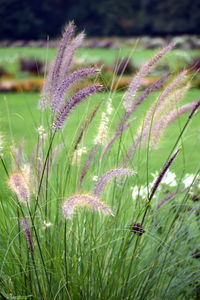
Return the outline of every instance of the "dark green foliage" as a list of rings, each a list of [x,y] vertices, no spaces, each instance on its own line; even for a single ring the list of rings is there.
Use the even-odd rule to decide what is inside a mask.
[[[0,0],[0,16],[1,20],[0,35],[0,39],[46,39],[47,36],[56,37],[67,22],[74,19],[78,29],[85,29],[89,36],[101,36],[116,35],[121,36],[144,35],[157,35],[180,34],[189,33],[196,34],[200,33],[200,2],[197,0],[192,1],[184,0],[178,1],[170,0],[166,1],[158,0],[127,0],[123,1],[117,0],[103,0],[99,1],[87,0],[45,0],[41,1],[37,0],[32,1],[20,0]]]

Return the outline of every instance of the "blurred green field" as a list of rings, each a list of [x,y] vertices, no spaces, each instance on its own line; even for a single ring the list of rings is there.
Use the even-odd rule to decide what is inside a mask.
[[[41,115],[37,107],[38,104],[39,94],[35,93],[0,93],[0,117],[1,131],[4,137],[6,147],[8,147],[14,142],[18,144],[25,140],[25,149],[30,154],[37,140],[37,129],[40,125],[45,123],[46,118],[45,114]],[[65,126],[63,138],[69,147],[71,142],[82,122],[92,109],[99,101],[103,101],[100,109],[88,132],[84,138],[83,144],[89,149],[92,147],[99,123],[101,114],[105,107],[106,100],[111,96],[113,100],[114,112],[111,118],[109,133],[110,138],[123,111],[122,99],[123,93],[102,93],[91,97],[86,101],[77,107],[73,112]],[[199,160],[200,137],[199,116],[199,111],[194,117],[182,141],[183,149],[179,163],[175,164],[176,171],[180,174],[183,170],[188,173],[195,173]],[[111,65],[117,57],[122,56],[129,55],[138,66],[152,56],[157,50],[138,50],[124,49],[120,50],[114,49],[80,49],[77,54],[77,57],[90,62],[101,61]],[[169,154],[176,140],[187,117],[187,113],[174,123],[167,131],[159,146],[158,150],[151,151],[148,161],[149,166],[152,172],[158,170]],[[52,59],[56,49],[45,49],[39,48],[35,49],[27,48],[0,48],[1,65],[6,66],[10,71],[16,72],[18,65],[18,57],[33,57],[48,61]],[[136,131],[150,105],[157,95],[153,94],[144,102],[133,117],[133,124],[130,131],[123,134],[123,150],[125,151],[133,140]],[[188,59],[197,55],[198,51],[188,51],[174,50],[165,57],[172,70],[180,64],[178,67],[183,68],[181,57]],[[198,89],[192,89],[186,96],[182,103],[187,103],[196,100],[200,94]],[[147,162],[147,151],[142,149],[138,163],[136,159],[133,164],[139,164],[133,168],[139,168],[144,167]],[[112,165],[115,163],[118,149],[118,141],[109,153],[106,162]]]
[[[45,113],[41,118],[41,112],[37,109],[39,95],[32,93],[23,93],[19,94],[9,93],[10,94],[0,95],[0,115],[1,131],[8,146],[13,140],[17,145],[24,140],[26,150],[30,153],[37,139],[37,128],[46,120]],[[96,104],[103,100],[103,102],[97,115],[84,139],[83,145],[89,148],[92,147],[94,138],[97,133],[98,126],[100,121],[101,113],[105,108],[106,99],[111,96],[113,100],[114,111],[111,117],[110,123],[109,136],[111,137],[114,132],[117,123],[123,112],[122,103],[122,99],[123,93],[118,93],[111,95],[107,93],[102,93],[91,97],[86,101],[80,105],[72,113],[69,119],[66,123],[63,135],[66,144],[70,146],[72,139],[85,118]],[[184,168],[189,172],[195,172],[199,161],[200,137],[200,132],[199,119],[200,113],[198,112],[194,117],[182,141],[184,151],[181,155],[184,162]],[[167,129],[164,137],[159,145],[158,150],[151,151],[152,158],[150,161],[152,171],[157,170],[162,162],[166,158],[174,144],[178,135],[186,120],[188,113],[183,116]],[[145,102],[139,107],[132,119],[133,123],[130,132],[124,133],[124,151],[130,145],[136,131],[150,105],[157,95],[154,94]],[[196,100],[199,96],[199,89],[193,89],[186,96],[182,104]],[[108,162],[112,165],[115,160],[118,147],[117,142],[108,156]],[[144,156],[146,153],[144,149]]]
[[[139,66],[151,57],[157,50],[148,49],[146,50],[138,50],[133,44],[133,48],[111,49],[79,49],[77,52],[76,57],[82,60],[90,63],[94,63],[98,61],[111,65],[114,61],[120,57],[128,56],[132,59],[135,66]],[[23,57],[24,58],[30,58],[30,57],[43,60],[45,62],[51,61],[53,59],[56,49],[34,48],[0,48],[0,65],[4,66],[11,72],[15,72],[18,68],[18,59]],[[172,71],[176,69],[182,68],[186,66],[186,63],[191,61],[191,59],[199,55],[199,50],[190,50],[186,51],[182,50],[173,50],[163,58],[169,66]]]

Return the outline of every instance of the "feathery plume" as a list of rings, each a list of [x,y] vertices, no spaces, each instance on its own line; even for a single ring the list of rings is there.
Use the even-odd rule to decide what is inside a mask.
[[[48,105],[51,100],[52,95],[58,82],[60,78],[60,73],[63,60],[65,53],[66,48],[68,48],[70,43],[71,43],[71,39],[74,32],[75,27],[73,22],[70,22],[64,31],[62,39],[61,39],[57,55],[53,62],[50,66],[44,84],[41,94],[39,104],[39,109],[44,110]]]
[[[97,196],[99,196],[104,188],[104,187],[113,177],[117,177],[129,175],[134,175],[135,173],[135,171],[125,168],[117,168],[119,169],[114,169],[109,171],[100,178],[97,182],[94,189],[94,194]]]
[[[52,88],[54,89],[57,85],[59,77],[62,64],[65,53],[66,55],[65,51],[70,42],[75,29],[74,23],[72,22],[70,22],[67,26],[63,34],[63,36],[60,42],[59,49],[56,57],[54,66],[52,74]]]
[[[170,113],[164,117],[162,117],[160,121],[159,119],[152,128],[151,132],[150,143],[151,147],[154,149],[162,137],[164,133],[166,128],[172,123],[176,120],[183,114],[190,110],[194,110],[198,103],[198,101],[194,101],[194,102],[181,106],[181,107],[174,110]],[[190,116],[187,117],[190,118]]]
[[[103,157],[110,148],[115,141],[131,124],[128,123],[126,124],[127,121],[131,115],[136,109],[149,95],[151,93],[156,90],[160,88],[165,81],[166,81],[169,76],[169,74],[166,74],[149,87],[144,90],[144,91],[137,99],[132,105],[130,110],[127,112],[125,112],[125,113],[117,127],[115,134],[113,136],[105,146],[103,150],[102,151],[102,155]]]
[[[142,66],[131,82],[127,91],[124,96],[124,105],[125,109],[127,112],[130,111],[132,105],[132,101],[135,96],[136,92],[141,84],[142,79],[151,71],[154,66],[162,56],[163,56],[168,52],[174,47],[174,44],[172,42],[164,47],[156,54],[146,63]]]
[[[151,123],[154,118],[156,114],[156,112],[160,106],[164,107],[164,105],[165,105],[169,95],[179,86],[186,80],[187,69],[183,71],[177,75],[173,81],[167,85],[167,86],[158,98],[153,104],[146,116],[143,124],[140,128],[139,131],[141,131],[141,127],[145,128],[143,129],[145,130],[150,127]]]
[[[79,91],[74,95],[71,98],[67,104],[62,108],[58,114],[54,123],[53,124],[53,129],[58,130],[61,128],[67,117],[73,108],[77,105],[83,100],[87,97],[97,92],[102,90],[104,88],[100,85],[98,85],[94,84],[86,87],[83,89]]]
[[[101,202],[99,198],[94,195],[86,194],[78,194],[73,196],[72,196],[65,201],[62,207],[63,215],[68,219],[72,219],[73,214],[75,209],[81,206],[87,206],[91,208],[93,210],[100,211],[106,214],[108,214],[114,216],[114,214],[105,204]]]
[[[177,102],[181,100],[184,96],[188,90],[190,86],[190,84],[189,84],[177,90],[169,96],[168,100],[166,104],[159,107],[155,114],[154,118],[154,122],[151,129],[150,128],[151,133],[150,138],[150,146],[155,149],[157,146],[166,128],[181,115],[185,112],[193,107],[195,105],[192,103],[188,105],[180,107],[182,108],[177,108]],[[150,129],[146,128],[146,133],[143,132],[142,137],[142,143],[143,145],[147,143],[148,141],[149,130]]]
[[[28,204],[30,199],[31,194],[30,191],[28,184],[28,180],[25,177],[21,172],[15,172],[17,173],[12,173],[9,178],[8,183],[11,189],[17,196],[19,201],[25,204]]]
[[[85,68],[83,69],[82,69],[75,71],[64,79],[56,89],[52,100],[52,110],[55,111],[59,111],[60,108],[63,103],[64,99],[64,95],[67,91],[70,88],[79,81],[85,77],[96,74],[98,71],[97,69],[93,68]]]
[[[167,107],[169,108],[168,104],[166,104],[166,100],[173,95],[179,85],[183,84],[183,83],[186,79],[187,70],[185,70],[178,74],[175,78],[165,89],[154,103],[148,112],[144,120],[142,125],[139,127],[138,132],[134,140],[134,142],[129,148],[126,154],[126,156],[124,162],[128,161],[137,147],[140,142],[144,143],[144,141],[148,141],[149,134],[152,129],[155,125],[153,122],[154,118],[159,118],[159,110],[163,112]],[[187,88],[183,88],[183,92],[187,93],[188,85]],[[180,92],[179,99],[180,100],[182,95]],[[142,137],[141,135],[142,132]]]
[[[72,64],[72,60],[76,50],[80,47],[82,43],[85,36],[86,35],[82,32],[83,33],[78,34],[71,42],[66,48],[65,50],[64,57],[61,67],[60,74],[60,80],[63,80],[69,72],[71,64]]]
[[[29,223],[27,219],[28,218],[24,218],[20,221],[20,225],[25,235],[27,242],[27,244],[29,248],[33,253],[34,250],[33,244],[30,228]]]
[[[164,104],[160,105],[156,110],[153,118],[154,120],[155,121],[159,119],[165,118],[168,114],[170,112],[175,109],[177,109],[177,105],[179,101],[180,102],[186,94],[191,86],[190,83],[189,83],[184,86],[180,88],[175,90],[174,92],[170,93],[166,99]]]

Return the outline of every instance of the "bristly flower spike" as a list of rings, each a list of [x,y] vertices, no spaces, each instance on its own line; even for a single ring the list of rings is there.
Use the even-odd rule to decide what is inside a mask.
[[[109,149],[110,149],[112,145],[119,136],[129,127],[130,127],[131,123],[126,123],[132,114],[142,102],[148,98],[149,94],[156,90],[160,88],[165,81],[166,81],[169,76],[169,74],[167,74],[158,80],[151,86],[145,89],[141,94],[135,101],[132,105],[129,111],[125,113],[117,127],[116,132],[103,149],[102,152],[102,156],[104,156]]]
[[[56,57],[53,63],[50,65],[46,79],[41,93],[41,96],[39,104],[39,109],[44,110],[47,106],[51,100],[52,94],[60,79],[61,68],[66,49],[69,45],[71,43],[71,39],[73,35],[75,27],[73,22],[70,22],[66,28],[63,34],[63,36],[60,43],[58,52]]]
[[[131,82],[127,91],[125,94],[124,99],[124,105],[125,109],[127,112],[130,111],[132,104],[132,102],[135,96],[136,92],[141,84],[142,79],[151,71],[154,66],[159,60],[162,57],[168,52],[175,46],[172,42],[161,49],[160,52],[156,53],[149,61],[142,66],[136,75]]]
[[[72,62],[72,60],[76,50],[81,46],[83,41],[85,37],[85,34],[82,32],[76,36],[70,43],[66,48],[65,50],[64,57],[61,67],[60,73],[60,77],[61,81],[65,78],[68,73],[69,73]]]
[[[64,79],[58,87],[57,87],[53,96],[52,103],[52,110],[55,111],[59,111],[59,109],[60,109],[64,99],[64,95],[68,90],[70,88],[74,85],[79,81],[85,77],[87,77],[95,74],[99,71],[97,69],[93,68],[85,68],[83,69],[82,69],[75,71]]]
[[[8,182],[11,189],[17,196],[19,201],[22,203],[27,205],[29,203],[31,194],[30,191],[27,181],[23,175],[22,173],[18,172],[11,174]]]
[[[28,218],[23,218],[20,222],[21,228],[23,229],[27,242],[29,249],[33,252],[34,250],[32,238],[30,228],[29,223],[27,219]]]
[[[117,168],[119,169],[114,169],[109,171],[100,178],[96,183],[94,190],[94,194],[97,196],[99,196],[104,188],[104,187],[112,178],[117,177],[123,176],[132,175],[136,174],[136,172],[132,170],[125,168]]]
[[[72,196],[65,201],[62,207],[63,214],[66,219],[72,219],[75,209],[82,206],[87,206],[93,210],[102,212],[109,215],[114,216],[114,213],[103,203],[100,200],[97,196],[89,194],[77,194],[73,196]]]
[[[149,202],[151,201],[155,193],[165,174],[170,167],[173,162],[178,154],[180,150],[178,149],[171,157],[163,167],[160,172],[153,186],[151,193],[149,197]]]
[[[57,83],[59,78],[61,67],[65,53],[65,51],[70,42],[75,30],[74,22],[70,22],[66,28],[63,34],[63,36],[60,42],[59,49],[56,57],[54,66],[52,74],[52,82],[53,88],[57,86]]]
[[[54,123],[53,124],[53,129],[58,130],[61,128],[67,117],[71,111],[73,109],[82,101],[89,96],[96,93],[97,92],[102,90],[104,88],[100,85],[95,84],[86,87],[83,89],[79,91],[73,96],[71,98],[67,104],[62,108],[58,114]]]
[[[192,117],[198,109],[200,106],[200,100],[199,98],[196,102],[196,103],[193,108],[191,113],[190,114],[188,118],[191,119]]]

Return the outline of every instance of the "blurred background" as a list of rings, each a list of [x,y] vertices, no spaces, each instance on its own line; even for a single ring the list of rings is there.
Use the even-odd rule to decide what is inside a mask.
[[[105,0],[98,1],[90,0],[36,0],[31,1],[23,0],[0,0],[0,17],[1,21],[0,32],[0,39],[19,40],[19,39],[30,40],[46,39],[48,35],[51,38],[59,36],[62,28],[69,20],[74,20],[80,30],[85,29],[89,37],[118,36],[126,37],[147,35],[152,36],[182,35],[185,34],[200,34],[200,0],[178,0],[180,1],[169,0],[165,1],[161,0]]]
[[[0,132],[8,132],[7,140],[14,139],[19,142],[22,138],[29,141],[30,151],[35,141],[33,133],[38,134],[35,129],[40,122],[40,112],[36,109],[38,101],[50,63],[55,56],[59,38],[65,26],[69,21],[74,20],[77,27],[76,34],[85,29],[86,37],[80,49],[76,51],[72,66],[71,71],[86,67],[94,66],[102,70],[97,78],[90,78],[84,79],[70,90],[70,94],[96,81],[104,86],[104,91],[96,97],[91,97],[90,105],[97,105],[99,99],[107,101],[108,98],[113,97],[113,107],[117,110],[120,106],[119,115],[124,110],[119,104],[126,90],[132,79],[142,65],[167,43],[172,41],[176,44],[175,48],[162,58],[152,71],[142,79],[140,91],[150,86],[167,73],[174,76],[184,69],[188,69],[188,76],[191,81],[191,89],[183,99],[183,103],[192,102],[199,98],[200,80],[200,0],[103,0],[99,1],[89,0],[0,0],[0,18],[1,22],[0,31]],[[197,134],[200,140],[199,122],[196,118],[196,123],[193,123],[193,132],[187,139],[187,152],[192,153],[199,147],[194,146]],[[69,129],[71,136],[76,129],[83,112],[88,110],[86,102],[73,115]],[[163,149],[171,149],[169,144],[178,134],[179,125],[176,125],[162,144]],[[137,121],[133,123],[137,125],[151,103],[156,98],[153,92],[151,97],[141,108],[141,114],[137,115]],[[188,160],[188,171],[193,172],[191,162]],[[196,158],[194,165],[199,159],[199,152],[195,151]],[[161,150],[160,159],[164,157]],[[158,155],[154,161],[158,161]]]
[[[77,28],[77,33],[84,30],[86,34],[86,38],[82,45],[82,48],[77,51],[73,65],[73,69],[95,65],[102,70],[99,80],[109,90],[124,91],[139,68],[146,61],[159,49],[172,40],[176,45],[175,49],[161,61],[150,75],[143,83],[144,87],[149,85],[167,72],[178,72],[184,68],[189,68],[192,73],[192,85],[195,89],[200,87],[200,78],[199,74],[200,62],[200,0],[182,0],[178,1],[172,0],[103,0],[99,1],[89,0],[35,0],[31,1],[23,0],[0,0],[0,92],[40,92],[49,63],[54,57],[59,38],[64,28],[69,21],[74,20]]]

